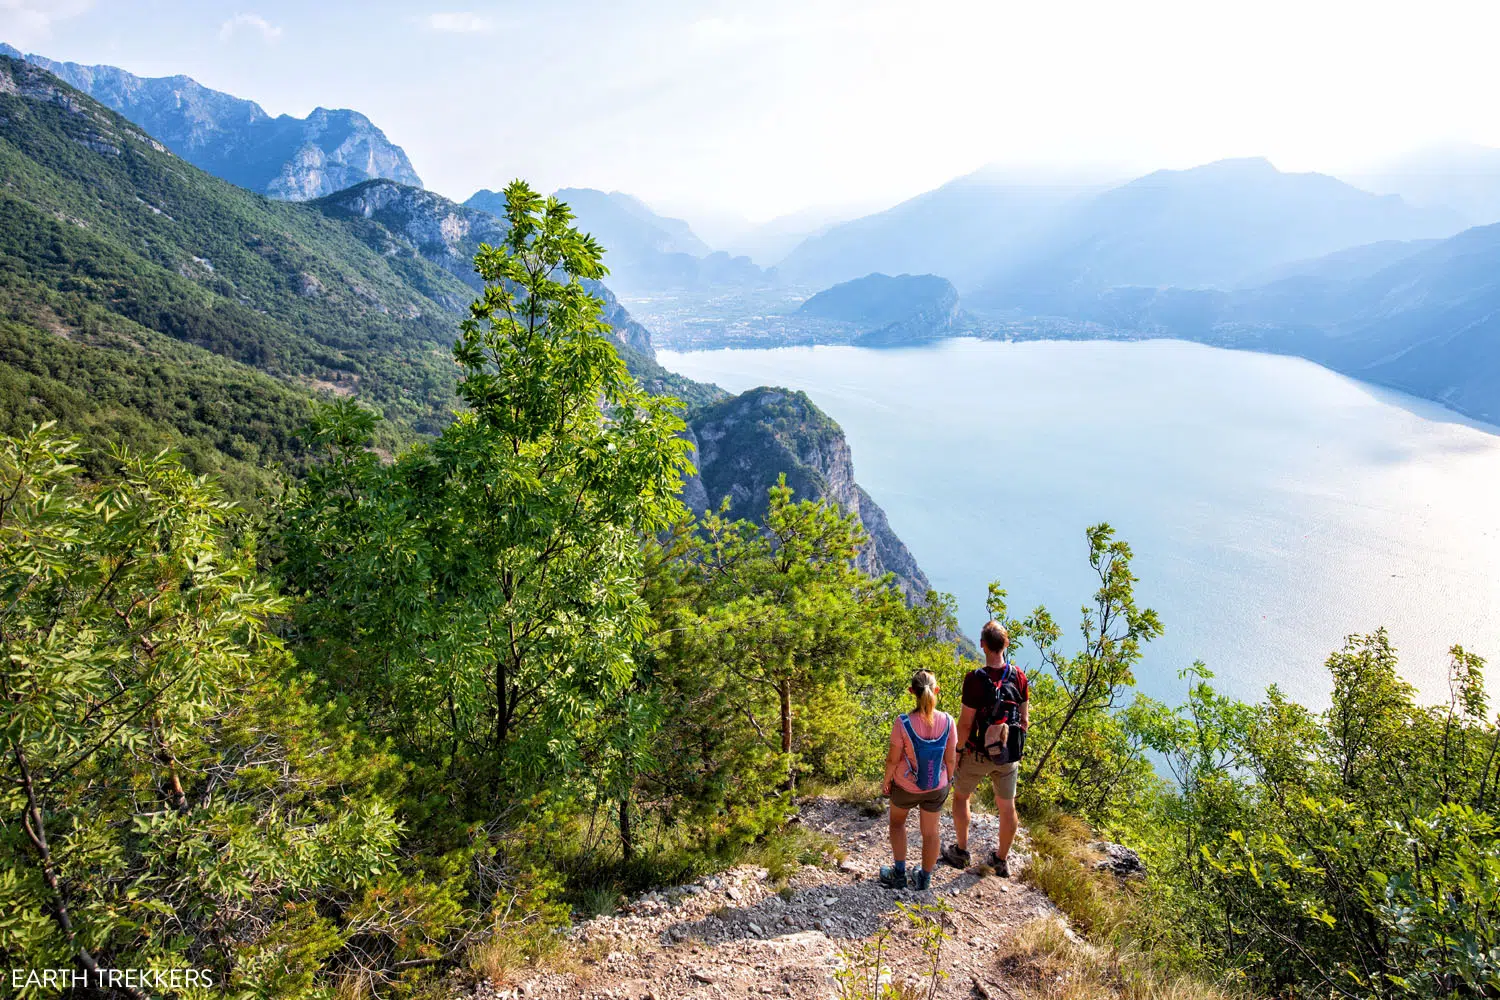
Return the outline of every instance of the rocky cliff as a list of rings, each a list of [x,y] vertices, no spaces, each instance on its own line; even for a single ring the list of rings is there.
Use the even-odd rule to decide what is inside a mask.
[[[328,194],[370,178],[389,178],[415,187],[422,184],[403,150],[362,114],[354,111],[317,108],[303,120],[286,115],[272,117],[254,102],[207,88],[186,76],[142,78],[112,66],[57,62],[38,55],[26,55],[0,44],[0,53],[30,61],[133,121],[183,159],[234,184],[283,200],[305,200]]]
[[[729,497],[733,516],[758,519],[767,509],[769,489],[783,472],[798,499],[830,499],[846,512],[857,514],[869,538],[858,560],[861,569],[875,576],[891,572],[908,599],[921,599],[931,586],[907,548],[891,529],[881,508],[855,481],[851,453],[842,429],[803,393],[764,386],[698,409],[690,417],[689,437],[697,445],[697,474],[686,486],[683,499],[697,514]]]
[[[412,252],[450,272],[477,291],[484,285],[474,269],[473,259],[481,243],[497,244],[506,234],[505,224],[488,212],[460,205],[435,193],[386,180],[369,180],[316,201],[314,205],[332,217],[372,223],[363,229],[365,239],[384,253]],[[608,288],[597,282],[588,282],[592,292],[604,300],[603,318],[611,325],[615,342],[654,362],[655,354],[648,329],[633,319]]]

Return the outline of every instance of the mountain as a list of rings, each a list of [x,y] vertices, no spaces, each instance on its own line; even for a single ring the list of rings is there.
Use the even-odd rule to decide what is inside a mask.
[[[1020,261],[999,268],[969,300],[971,305],[1023,314],[1071,315],[1074,304],[1113,286],[1230,287],[1278,265],[1372,242],[1448,236],[1462,227],[1458,219],[1447,210],[1416,208],[1398,197],[1373,195],[1324,174],[1284,174],[1263,158],[1221,161],[1184,171],[1158,171],[1089,199],[1064,219]]]
[[[890,346],[919,343],[956,335],[967,328],[967,320],[959,307],[958,293],[950,282],[940,276],[903,274],[894,277],[876,273],[834,286],[807,299],[798,309],[799,315],[851,324],[861,331],[855,343],[867,346]]]
[[[313,208],[347,224],[373,250],[383,254],[414,253],[465,284],[474,293],[484,286],[472,264],[480,243],[498,243],[507,232],[502,220],[489,212],[459,204],[434,193],[384,180],[371,180],[309,203]],[[649,330],[636,321],[603,283],[589,281],[589,291],[604,301],[603,318],[632,373],[652,392],[672,394],[692,405],[722,398],[723,391],[676,375],[657,365]]]
[[[1484,225],[1500,222],[1500,149],[1470,144],[1454,143],[1429,147],[1401,157],[1372,170],[1350,174],[1350,181],[1368,190],[1398,195],[1414,205],[1446,208],[1458,214],[1468,225]]]
[[[862,569],[874,576],[892,572],[909,601],[924,598],[931,585],[906,547],[890,528],[883,511],[855,480],[850,449],[841,428],[802,392],[764,386],[695,410],[689,421],[689,439],[695,444],[697,473],[688,483],[682,499],[697,513],[716,506],[722,498],[730,498],[732,516],[758,518],[766,512],[768,491],[784,473],[797,498],[832,499],[843,511],[857,514],[869,538],[857,561]]]
[[[766,283],[766,275],[747,257],[732,257],[728,253],[711,251],[684,221],[660,216],[639,200],[621,192],[607,193],[593,189],[569,188],[554,193],[573,210],[579,228],[593,235],[606,249],[604,264],[610,269],[609,283],[625,293],[647,295],[668,291],[697,290]],[[463,205],[499,216],[504,216],[504,194],[486,189],[473,194]]]
[[[1369,276],[1398,261],[1437,244],[1440,239],[1420,240],[1388,240],[1352,247],[1322,256],[1280,264],[1247,278],[1241,283],[1242,287],[1258,287],[1289,278],[1310,277],[1334,280],[1350,280]]]
[[[471,297],[467,287],[413,253],[377,253],[342,225],[306,205],[268,200],[189,166],[125,119],[29,63],[0,56],[0,276],[0,315],[5,317],[6,428],[54,417],[78,433],[109,432],[141,447],[184,446],[200,471],[229,468],[240,480],[253,480],[265,466],[296,459],[295,432],[319,392],[357,395],[386,412],[395,435],[434,431],[450,418],[454,370],[445,348],[454,338],[456,312]]]
[[[1348,374],[1440,402],[1456,410],[1493,423],[1500,423],[1500,226],[1476,227],[1408,256],[1368,276],[1352,280],[1293,286],[1274,284],[1232,301],[1225,310],[1227,332],[1241,341],[1296,353]]]
[[[448,351],[478,281],[469,262],[478,243],[504,233],[499,220],[421,189],[374,180],[311,203],[274,202],[185,164],[135,125],[30,63],[0,56],[0,294],[0,433],[17,433],[47,419],[86,439],[94,463],[107,462],[107,443],[122,442],[140,451],[179,449],[195,472],[217,474],[235,497],[250,499],[272,488],[278,471],[295,470],[308,459],[296,437],[319,395],[352,395],[379,406],[390,419],[376,445],[387,451],[446,424],[453,408],[456,371]],[[873,538],[864,565],[901,572],[912,593],[925,592],[925,581],[873,502],[854,483],[842,431],[804,399],[774,420],[741,421],[733,452],[720,448],[700,464],[717,495],[761,494],[785,470],[806,497],[831,497],[862,516]],[[707,440],[718,440],[753,403],[716,411],[725,393],[665,371],[653,360],[649,334],[599,285],[620,354],[649,389],[685,397],[711,416],[693,422]]]
[[[785,258],[800,243],[826,232],[834,226],[868,214],[868,209],[821,206],[808,208],[757,223],[730,213],[700,212],[694,215],[693,228],[709,245],[732,254],[748,256],[759,266],[768,268]]]
[[[1491,423],[1500,423],[1500,226],[1472,228],[1445,240],[1407,245],[1399,255],[1386,245],[1363,253],[1344,251],[1325,264],[1305,263],[1299,273],[1255,287],[1235,290],[1117,287],[1080,306],[1078,318],[1125,336],[1170,336],[1222,346],[1297,355],[1362,380],[1395,388]],[[1370,261],[1395,256],[1384,267],[1350,268],[1349,259]]]
[[[60,63],[35,54],[23,57],[126,117],[187,161],[234,184],[278,199],[303,200],[321,196],[370,178],[386,178],[417,187],[422,184],[404,152],[364,115],[354,111],[318,108],[302,119],[284,115],[272,118],[258,104],[207,88],[187,77],[142,78],[115,67]],[[0,43],[0,54],[22,59],[20,52]]]
[[[971,288],[1001,266],[1017,258],[1055,226],[1068,207],[1097,188],[1085,182],[1036,182],[989,170],[962,177],[884,211],[839,224],[803,241],[776,265],[782,280],[817,289],[873,273],[941,273],[962,289]]]

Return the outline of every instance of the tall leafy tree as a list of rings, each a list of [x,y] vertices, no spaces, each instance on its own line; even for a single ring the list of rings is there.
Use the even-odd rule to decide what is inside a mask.
[[[567,206],[516,181],[506,189],[508,234],[500,246],[482,246],[474,264],[487,283],[453,351],[462,375],[458,393],[466,407],[438,439],[383,465],[366,451],[372,420],[347,404],[324,411],[309,436],[327,460],[288,507],[287,580],[305,599],[302,621],[337,676],[365,697],[373,723],[425,758],[445,763],[458,788],[487,787],[496,793],[532,776],[578,765],[581,747],[596,736],[633,675],[631,650],[647,619],[638,584],[643,540],[675,521],[686,449],[671,400],[649,396],[633,381],[605,335],[599,302],[582,283],[604,275],[599,244],[575,228]]]
[[[0,438],[0,804],[0,951],[28,967],[196,969],[221,988],[242,989],[245,976],[286,996],[304,996],[321,961],[344,947],[353,931],[318,913],[316,907],[356,914],[367,889],[394,867],[399,830],[389,801],[395,782],[386,756],[340,729],[329,713],[308,704],[267,622],[286,605],[255,572],[253,551],[229,546],[225,521],[231,510],[211,482],[190,475],[171,456],[137,457],[119,452],[102,482],[85,483],[72,461],[76,446],[41,429],[21,438]],[[422,935],[371,920],[364,950],[397,953],[396,936],[414,944]]]

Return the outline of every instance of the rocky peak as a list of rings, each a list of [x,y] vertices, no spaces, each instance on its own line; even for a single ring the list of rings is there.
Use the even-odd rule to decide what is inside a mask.
[[[302,120],[288,115],[272,117],[254,102],[208,88],[185,76],[142,78],[110,65],[89,66],[59,62],[34,54],[24,55],[7,46],[0,51],[35,64],[134,122],[188,162],[240,186],[283,200],[305,200],[322,196],[370,178],[389,178],[414,187],[422,184],[403,150],[394,144],[367,117],[355,111],[318,108]]]

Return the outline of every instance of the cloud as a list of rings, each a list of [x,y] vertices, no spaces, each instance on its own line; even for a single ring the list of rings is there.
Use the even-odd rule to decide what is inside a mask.
[[[240,13],[223,22],[219,34],[221,40],[227,41],[244,30],[258,31],[265,42],[270,43],[278,39],[282,32],[281,28],[270,23],[264,18],[256,14]]]
[[[13,43],[24,45],[49,38],[54,24],[58,21],[80,15],[92,7],[92,0],[0,0],[0,36]]]
[[[442,33],[465,34],[477,34],[488,33],[494,29],[494,24],[490,19],[472,12],[440,12],[427,15],[422,22],[428,30]]]

